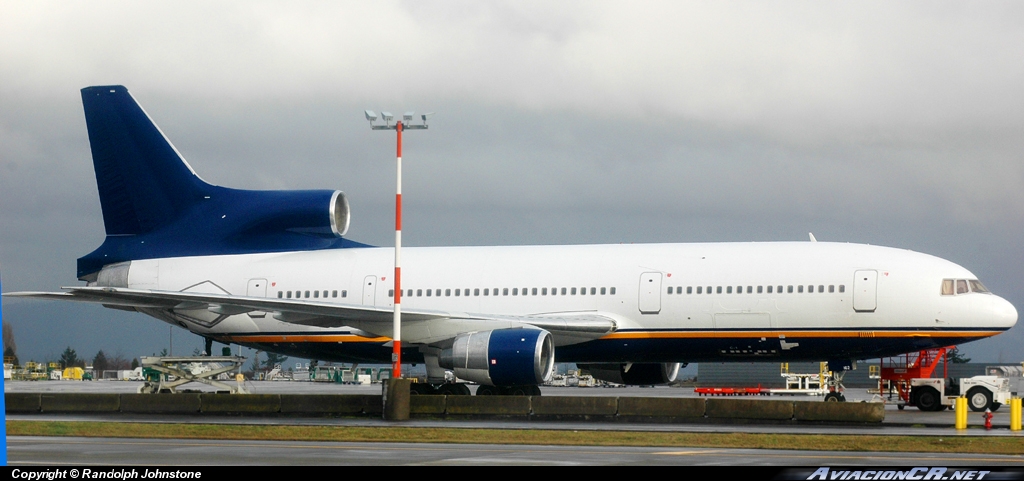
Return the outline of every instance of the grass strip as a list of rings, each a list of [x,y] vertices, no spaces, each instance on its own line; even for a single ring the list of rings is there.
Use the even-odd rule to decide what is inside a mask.
[[[7,435],[12,436],[50,436],[254,440],[299,441],[511,444],[580,446],[691,447],[814,450],[854,452],[916,452],[1024,455],[1024,438],[1001,436],[920,436],[801,434],[725,433],[677,433],[622,431],[580,431],[513,429],[315,426],[192,424],[130,423],[75,421],[7,421]]]

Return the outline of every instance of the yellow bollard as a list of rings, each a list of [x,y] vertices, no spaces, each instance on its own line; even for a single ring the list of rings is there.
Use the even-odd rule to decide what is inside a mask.
[[[958,430],[962,430],[967,429],[967,410],[968,410],[966,397],[958,397],[955,401],[955,428]]]
[[[1022,399],[1018,397],[1010,399],[1010,431],[1021,431],[1022,427]]]

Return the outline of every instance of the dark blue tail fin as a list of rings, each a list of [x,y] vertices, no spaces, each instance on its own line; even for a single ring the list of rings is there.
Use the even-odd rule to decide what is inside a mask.
[[[81,90],[107,238],[99,248],[78,260],[78,278],[92,281],[104,265],[139,259],[327,249],[364,246],[341,238],[349,223],[348,203],[343,193],[335,190],[252,191],[213,186],[202,181],[123,86],[95,86]]]
[[[201,180],[123,86],[95,86],[81,90],[105,227],[107,235],[132,235],[150,232],[177,219],[197,202],[210,193],[210,186]]]

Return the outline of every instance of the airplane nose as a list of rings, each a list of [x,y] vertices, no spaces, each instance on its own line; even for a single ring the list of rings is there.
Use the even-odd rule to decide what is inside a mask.
[[[1014,326],[1018,319],[1018,314],[1016,309],[1009,301],[997,296],[993,296],[994,300],[992,308],[992,320],[995,321],[996,325],[1002,327],[1010,328]]]

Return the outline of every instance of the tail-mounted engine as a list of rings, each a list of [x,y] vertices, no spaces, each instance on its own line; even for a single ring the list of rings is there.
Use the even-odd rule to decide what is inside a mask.
[[[582,369],[588,370],[593,377],[603,381],[628,385],[652,385],[667,384],[676,381],[681,364],[677,363],[632,363],[630,364],[596,364],[578,365]]]
[[[507,386],[540,384],[550,379],[554,363],[554,347],[552,337],[548,331],[537,329],[515,328],[468,333],[457,336],[452,347],[442,351],[439,360],[440,366],[446,369],[451,369],[458,378],[486,385]]]

